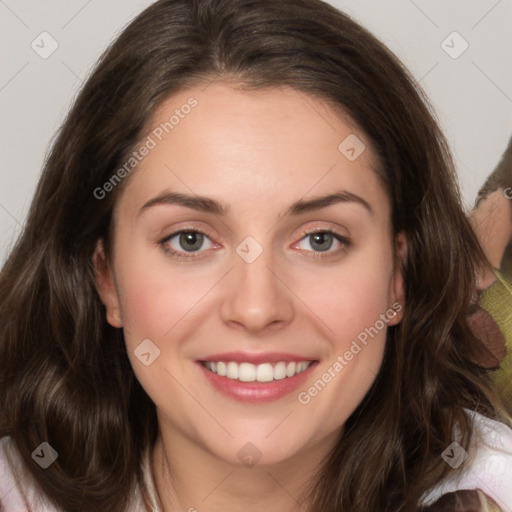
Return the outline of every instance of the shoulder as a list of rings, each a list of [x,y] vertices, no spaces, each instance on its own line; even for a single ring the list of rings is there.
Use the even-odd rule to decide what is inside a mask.
[[[467,453],[460,445],[454,443],[443,452],[443,459],[454,468],[451,474],[440,484],[428,493],[422,500],[425,505],[430,505],[439,499],[441,495],[458,490],[469,490],[480,489],[497,503],[502,509],[507,511],[512,509],[512,429],[502,423],[488,418],[473,411],[466,410],[467,414],[473,419],[474,431]]]
[[[59,512],[55,508],[50,505],[42,496],[36,484],[27,473],[22,464],[21,458],[11,438],[7,436],[0,439],[0,510],[3,512],[25,512],[29,510],[33,512]]]
[[[28,474],[13,440],[8,436],[0,438],[0,512],[63,512],[51,504],[41,491],[34,479]],[[147,510],[144,505],[142,492],[138,483],[133,490],[129,506],[127,512],[141,512]],[[149,464],[145,454],[143,467],[144,477],[148,482],[150,490],[154,491]],[[152,493],[149,498],[154,510],[160,510],[152,501],[156,499]]]

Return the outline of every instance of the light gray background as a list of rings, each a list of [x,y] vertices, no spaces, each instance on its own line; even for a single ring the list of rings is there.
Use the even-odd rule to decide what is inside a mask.
[[[332,4],[351,15],[374,33],[399,56],[429,95],[454,155],[466,209],[470,210],[480,186],[499,160],[512,133],[512,0],[330,0]],[[74,97],[102,50],[136,14],[150,4],[149,0],[0,0],[0,266],[21,229],[50,143]],[[33,41],[40,42],[40,33],[47,31],[58,43],[58,49],[45,60],[30,47]],[[456,54],[464,42],[456,37],[446,38],[456,30],[470,46],[457,58],[453,58],[442,48],[450,45]]]

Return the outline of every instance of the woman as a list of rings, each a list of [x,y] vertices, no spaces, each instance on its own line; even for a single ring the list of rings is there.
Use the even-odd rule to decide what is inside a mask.
[[[512,464],[512,434],[486,370],[477,362],[486,351],[467,324],[477,268],[485,259],[462,209],[448,148],[419,90],[396,58],[376,39],[342,13],[320,1],[166,0],[157,2],[140,14],[108,49],[81,92],[51,151],[23,234],[0,275],[0,310],[7,321],[1,326],[3,508],[15,510],[24,499],[33,511],[46,502],[54,510],[224,510],[379,511],[489,509],[504,510],[511,505],[509,474],[499,464]]]

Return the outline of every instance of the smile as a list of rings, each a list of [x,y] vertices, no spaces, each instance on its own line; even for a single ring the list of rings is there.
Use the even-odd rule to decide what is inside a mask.
[[[319,360],[306,360],[300,357],[298,361],[290,355],[267,354],[263,355],[232,353],[232,355],[225,354],[212,357],[213,360],[196,360],[197,367],[211,387],[225,396],[240,402],[259,404],[266,403],[288,397],[308,380],[319,364]],[[252,358],[253,362],[246,361]]]
[[[309,368],[313,361],[290,362],[280,361],[274,364],[266,363],[256,365],[248,362],[243,362],[239,363],[232,361],[228,362],[218,361],[220,362],[204,361],[201,364],[210,371],[222,377],[233,380],[237,380],[241,382],[258,382],[263,383],[286,379],[296,376]]]

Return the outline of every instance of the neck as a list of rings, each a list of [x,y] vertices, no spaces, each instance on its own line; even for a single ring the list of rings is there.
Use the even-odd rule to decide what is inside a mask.
[[[153,449],[153,471],[156,487],[161,503],[163,512],[221,512],[226,512],[242,510],[249,512],[267,512],[271,510],[281,510],[285,512],[307,512],[303,493],[316,476],[322,460],[332,449],[339,433],[335,433],[319,445],[306,449],[288,459],[277,464],[247,467],[242,464],[234,464],[218,458],[204,447],[200,446],[180,431],[160,428],[160,433]]]

